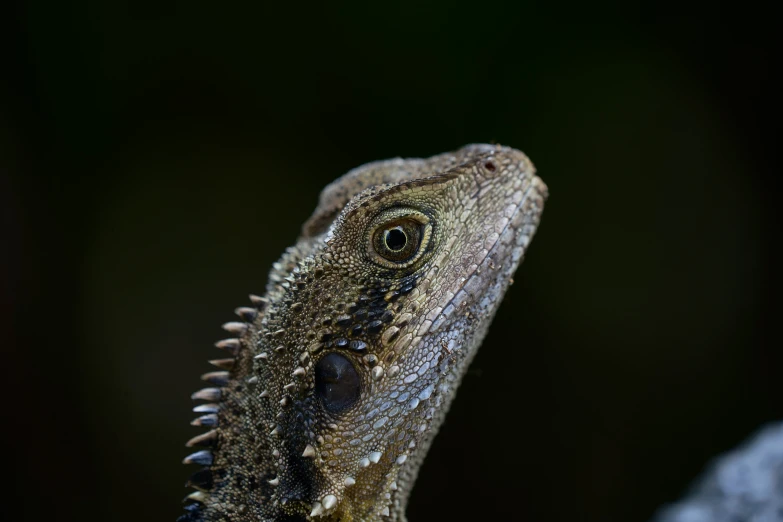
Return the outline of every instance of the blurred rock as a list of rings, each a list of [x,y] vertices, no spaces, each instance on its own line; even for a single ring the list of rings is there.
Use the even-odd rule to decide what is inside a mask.
[[[763,427],[752,439],[728,454],[720,457],[713,463],[707,473],[697,483],[687,498],[676,504],[663,508],[655,518],[653,522],[783,522],[783,423]]]

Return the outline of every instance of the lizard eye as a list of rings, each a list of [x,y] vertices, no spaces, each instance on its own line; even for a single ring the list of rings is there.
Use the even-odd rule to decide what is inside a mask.
[[[315,366],[315,391],[325,408],[329,411],[335,413],[342,411],[354,404],[359,397],[361,390],[361,380],[354,366],[349,359],[338,353],[332,352],[321,358]]]
[[[394,221],[378,228],[374,235],[374,247],[376,252],[385,259],[392,262],[403,262],[408,260],[416,254],[419,249],[421,241],[421,224],[409,219],[403,219]]]
[[[419,259],[426,248],[431,236],[431,226],[427,217],[417,212],[406,209],[401,212],[396,210],[387,215],[383,215],[377,220],[370,237],[370,253],[374,260],[383,266],[391,268],[403,268],[409,266]]]

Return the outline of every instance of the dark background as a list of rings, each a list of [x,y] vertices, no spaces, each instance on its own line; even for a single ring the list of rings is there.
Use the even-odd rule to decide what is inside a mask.
[[[777,313],[779,274],[774,98],[773,16],[745,2],[729,10],[714,5],[476,2],[326,3],[320,7],[208,2],[93,2],[21,3],[9,19],[0,94],[0,307],[6,384],[5,451],[13,482],[1,509],[23,506],[22,520],[174,521],[188,472],[179,462],[192,435],[189,393],[195,390],[234,307],[263,290],[269,266],[295,238],[324,184],[362,162],[396,156],[429,156],[472,142],[497,142],[523,149],[534,161],[551,191],[541,228],[421,472],[408,512],[411,521],[462,519],[540,521],[642,521],[679,496],[713,456],[730,449],[766,422],[783,417]]]

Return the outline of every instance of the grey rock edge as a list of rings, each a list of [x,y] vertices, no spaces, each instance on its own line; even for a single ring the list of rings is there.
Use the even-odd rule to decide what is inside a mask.
[[[766,426],[740,447],[716,459],[705,474],[696,483],[687,497],[679,503],[662,508],[652,522],[783,522],[783,422]]]

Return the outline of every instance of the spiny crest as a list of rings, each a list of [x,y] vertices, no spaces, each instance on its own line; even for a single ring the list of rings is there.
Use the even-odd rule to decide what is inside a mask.
[[[255,321],[262,315],[268,304],[268,299],[251,294],[250,299],[252,307],[241,307],[234,310],[241,320],[225,323],[222,328],[236,337],[226,338],[215,343],[215,347],[227,353],[230,357],[212,360],[209,362],[221,370],[204,373],[201,378],[210,385],[192,394],[192,399],[206,401],[193,408],[194,413],[201,415],[190,424],[210,430],[192,438],[185,445],[191,448],[202,448],[184,458],[183,463],[201,466],[201,469],[192,475],[185,486],[197,489],[184,499],[186,513],[179,518],[177,522],[204,522],[204,506],[209,502],[209,492],[220,486],[225,482],[229,472],[225,462],[216,462],[213,451],[217,448],[220,437],[220,425],[238,414],[238,403],[228,388],[232,374],[247,364],[248,352],[248,341],[253,337],[248,333],[253,331]]]

